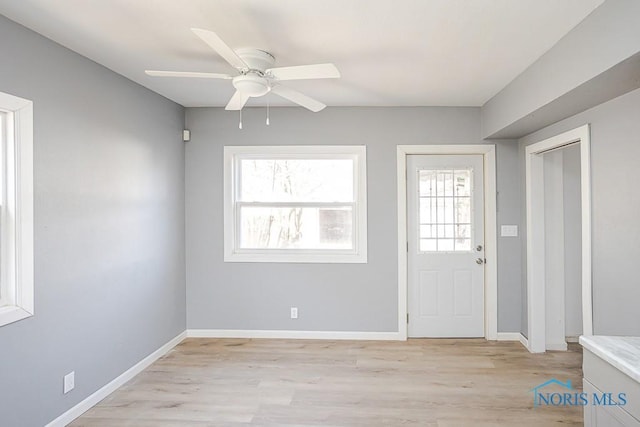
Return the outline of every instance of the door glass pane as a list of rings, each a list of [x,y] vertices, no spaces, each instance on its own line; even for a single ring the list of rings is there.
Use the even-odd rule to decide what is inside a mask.
[[[435,196],[435,171],[423,170],[419,177],[419,191],[421,196]]]
[[[455,232],[455,236],[457,239],[461,239],[466,238],[466,239],[470,238],[470,225],[468,224],[456,224],[455,226],[456,230]]]
[[[420,228],[420,238],[434,238],[436,237],[435,230],[435,226],[433,225],[421,225]]]
[[[454,237],[453,234],[454,227],[453,224],[445,224],[444,227],[444,237],[448,239]]]
[[[440,171],[436,171],[436,191],[437,195],[439,195],[443,196],[445,191],[444,188],[444,182],[445,178],[444,175],[445,174]]]
[[[471,201],[470,197],[456,197],[455,200],[456,207],[455,210],[455,223],[462,224],[470,224],[471,220]]]
[[[420,211],[422,216],[420,219],[421,223],[425,223],[429,224],[435,222],[435,209],[432,216],[432,206],[433,202],[432,198],[420,198],[419,201],[420,207]]]
[[[470,251],[472,246],[472,178],[473,168],[418,170],[419,195],[420,252],[442,251]]]
[[[453,251],[454,249],[454,243],[453,239],[450,239],[446,238],[444,239],[439,239],[438,242],[438,251]]]
[[[471,170],[455,170],[455,194],[458,196],[471,196]]]

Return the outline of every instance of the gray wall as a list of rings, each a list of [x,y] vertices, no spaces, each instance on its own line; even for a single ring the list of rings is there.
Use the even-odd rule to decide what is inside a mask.
[[[85,398],[185,329],[184,214],[184,148],[180,138],[184,119],[183,108],[76,54],[0,16],[0,91],[34,100],[35,316],[0,328],[0,423],[4,426],[42,426]],[[76,374],[76,389],[66,395],[62,393],[62,376],[73,370]]]
[[[497,211],[498,233],[498,332],[519,332],[521,319],[521,306],[522,254],[521,237],[524,225],[521,221],[520,188],[519,150],[517,142],[512,140],[498,140],[489,142],[495,142],[497,149]],[[500,225],[518,225],[518,237],[500,237]]]
[[[581,235],[581,203],[580,146],[575,145],[543,154],[544,170],[545,280],[546,340],[547,348],[555,348],[559,345],[564,345],[566,337],[578,337],[582,332]]]
[[[636,0],[607,0],[574,28],[549,50],[484,105],[482,109],[482,125],[483,137],[518,137],[586,109],[636,88],[640,83],[637,77],[640,67],[639,57],[631,60],[640,50],[640,3]],[[607,79],[608,72],[613,77]]]
[[[594,333],[600,335],[640,335],[640,312],[637,305],[640,300],[640,280],[636,269],[640,252],[637,245],[640,240],[640,223],[637,216],[640,211],[640,192],[637,188],[637,172],[640,156],[640,90],[636,90],[529,135],[520,140],[521,152],[523,147],[585,124],[591,123],[592,223],[592,240]],[[523,313],[526,313],[526,298],[523,298]],[[526,281],[523,281],[523,291],[526,295]],[[526,322],[523,322],[523,331],[526,331]]]
[[[563,156],[563,178],[564,246],[564,257],[565,309],[565,333],[567,337],[576,337],[582,334],[582,275],[581,270],[582,266],[581,257],[582,246],[581,237],[581,181],[580,148],[577,144],[559,151]]]
[[[547,349],[556,349],[565,344],[565,303],[564,280],[564,216],[563,211],[564,207],[563,200],[563,157],[561,151],[552,151],[543,155],[544,218],[545,270],[545,288],[544,292],[545,302],[545,337]]]
[[[219,108],[188,108],[186,114],[186,125],[192,132],[192,139],[186,146],[187,299],[188,329],[231,329],[353,331],[397,331],[397,241],[396,144],[481,144],[479,108],[329,108],[315,115],[300,108],[272,108],[271,127],[264,124],[264,109],[248,108],[243,113],[243,130],[238,130],[238,114]],[[223,263],[222,156],[224,145],[295,145],[323,144],[366,144],[368,168],[368,264],[305,264]],[[520,327],[520,293],[519,246],[517,239],[513,248],[500,247],[499,296],[499,331],[517,331]],[[498,186],[507,196],[500,198],[499,224],[504,214],[509,223],[518,224],[519,214],[518,200],[508,196],[518,190],[517,145],[500,143],[498,147]],[[299,319],[288,319],[290,306],[299,307]]]

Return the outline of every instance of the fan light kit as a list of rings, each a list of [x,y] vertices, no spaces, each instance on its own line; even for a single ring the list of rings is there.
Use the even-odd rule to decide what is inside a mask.
[[[267,94],[271,89],[266,78],[253,74],[247,74],[235,77],[232,82],[233,86],[239,91],[250,97],[259,97]]]
[[[226,106],[226,110],[240,111],[240,119],[239,128],[242,129],[242,121],[241,110],[249,99],[263,96],[271,92],[316,113],[326,107],[326,105],[295,90],[281,84],[282,81],[293,80],[331,78],[339,78],[340,74],[335,65],[330,63],[272,68],[276,58],[266,51],[250,48],[233,50],[214,32],[206,30],[193,28],[194,33],[237,70],[239,74],[235,76],[218,73],[147,70],[146,75],[157,77],[175,77],[231,80],[236,91]],[[267,103],[267,113],[266,124],[269,125],[269,106]]]

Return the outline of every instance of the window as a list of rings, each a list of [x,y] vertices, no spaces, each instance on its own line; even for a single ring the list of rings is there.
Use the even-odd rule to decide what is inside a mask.
[[[314,262],[363,263],[367,261],[366,224],[366,150],[364,146],[308,146],[232,147],[224,147],[225,222],[224,237],[226,262]]]
[[[429,170],[419,170],[419,204],[420,240],[419,251],[424,252],[463,251],[471,251],[472,186],[471,179],[473,171],[470,167],[466,169]]]
[[[33,141],[33,109],[30,101],[0,92],[0,326],[20,320],[33,315],[34,311],[33,272],[33,159],[32,149]]]

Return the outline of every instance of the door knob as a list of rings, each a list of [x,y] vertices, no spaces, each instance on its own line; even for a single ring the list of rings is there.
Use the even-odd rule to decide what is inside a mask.
[[[484,263],[484,260],[481,258],[477,258],[476,261],[477,264],[480,265]]]
[[[476,247],[476,252],[477,250],[479,252],[483,250],[483,246],[481,245],[479,245]]]

